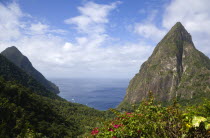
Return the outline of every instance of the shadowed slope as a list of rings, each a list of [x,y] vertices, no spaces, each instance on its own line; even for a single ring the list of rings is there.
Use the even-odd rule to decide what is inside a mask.
[[[51,82],[46,79],[40,72],[35,69],[27,57],[22,54],[16,47],[12,46],[13,47],[10,47],[4,50],[1,54],[7,58],[9,60],[26,72],[34,78],[49,90],[55,93],[59,93],[59,90],[57,86]]]

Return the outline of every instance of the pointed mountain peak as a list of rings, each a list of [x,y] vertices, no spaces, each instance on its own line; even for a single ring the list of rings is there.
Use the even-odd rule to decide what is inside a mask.
[[[17,47],[13,46],[6,48],[9,49],[13,49],[18,50]]]
[[[182,22],[177,22],[166,35],[163,40],[167,40],[168,42],[168,40],[177,41],[187,41],[191,43],[192,43],[192,39],[190,33],[188,33],[184,26],[180,23]]]
[[[23,65],[23,61],[28,61],[29,63],[30,64],[31,64],[27,58],[28,57],[26,57],[19,51],[17,47],[13,46],[6,48],[5,50],[1,52],[1,56],[2,55],[18,66],[21,67]]]
[[[15,55],[13,54],[17,55],[22,56],[24,55],[19,51],[17,47],[13,46],[7,48],[2,52],[3,56],[5,54],[10,54]]]
[[[19,51],[17,47],[13,46],[7,48],[4,50],[14,50]]]
[[[189,34],[185,28],[181,23],[182,22],[177,22],[171,29],[169,32],[170,33],[176,33],[181,32],[185,33],[189,35]]]
[[[209,58],[195,48],[191,36],[180,22],[177,22],[166,35],[156,47],[153,52],[147,61],[142,64],[139,72],[134,77],[130,82],[128,87],[126,91],[126,95],[122,103],[117,107],[120,109],[127,108],[129,104],[134,104],[139,103],[147,97],[149,91],[152,91],[154,95],[156,100],[161,101],[167,102],[171,102],[174,97],[180,100],[191,100],[192,103],[202,97],[206,97],[209,91],[210,81],[209,83],[210,75],[210,62]],[[201,77],[205,75],[205,78]]]
[[[182,26],[181,22],[178,22],[172,27],[180,29],[185,29],[183,25]]]
[[[8,59],[8,60],[12,62],[20,68],[31,76],[39,82],[49,90],[55,92],[55,93],[59,93],[59,88],[54,84],[46,79],[40,72],[35,69],[27,57],[22,54],[15,46],[13,46],[6,48],[2,53],[1,51],[1,55],[2,55]]]

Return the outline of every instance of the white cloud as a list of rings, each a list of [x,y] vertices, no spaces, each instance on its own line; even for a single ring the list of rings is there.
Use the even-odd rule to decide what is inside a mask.
[[[88,40],[87,37],[77,37],[76,39],[78,44],[80,45],[84,45],[87,44]]]
[[[135,33],[137,33],[142,36],[142,37],[147,38],[151,40],[154,40],[156,42],[160,41],[166,33],[166,31],[164,30],[162,30],[156,27],[154,24],[150,23],[139,23],[135,25],[134,29]]]
[[[79,34],[75,33],[75,41],[69,40],[64,37],[57,34],[58,33],[66,34],[64,30],[55,28],[50,25],[37,20],[33,21],[33,16],[27,17],[25,12],[24,14],[16,3],[5,5],[0,4],[0,51],[4,50],[6,47],[14,45],[18,47],[32,62],[35,67],[47,76],[55,77],[131,77],[138,72],[140,66],[148,57],[151,54],[154,47],[143,42],[131,43],[126,43],[122,45],[118,44],[119,40],[111,45],[106,45],[112,41],[117,39],[110,37],[106,31],[108,22],[110,25],[112,21],[109,17],[110,13],[117,9],[119,2],[108,4],[99,4],[92,2],[88,2],[78,8],[80,15],[64,20],[67,24],[76,26],[76,28]],[[151,12],[151,16],[140,22],[132,26],[135,32],[148,40],[152,40],[158,42],[169,28],[174,25],[177,21],[181,21],[192,35],[197,47],[205,53],[210,54],[208,44],[210,44],[209,14],[209,10],[206,5],[210,4],[207,0],[203,0],[205,4],[200,4],[196,1],[188,0],[192,5],[196,12],[192,11],[188,8],[183,8],[182,3],[185,5],[190,4],[185,1],[175,0],[169,4],[164,13],[162,27],[160,28],[154,23],[157,15],[157,11]]]
[[[8,40],[17,39],[20,35],[20,34],[19,30],[22,24],[19,21],[20,18],[24,16],[20,9],[16,3],[12,3],[7,6],[5,6],[0,3],[0,28],[1,32],[0,35],[0,39]]]
[[[17,4],[12,8],[20,10],[21,16],[14,16],[16,17],[5,21],[5,23],[15,21],[15,27],[11,29],[16,29],[19,35],[17,40],[13,41],[7,40],[1,37],[0,38],[0,50],[3,50],[7,47],[13,45],[17,46],[32,62],[35,67],[43,73],[48,76],[59,77],[130,77],[139,70],[139,65],[150,55],[153,48],[150,46],[143,43],[136,43],[138,44],[129,43],[122,45],[113,44],[112,46],[108,45],[104,48],[104,44],[110,36],[106,35],[106,25],[109,21],[108,16],[112,10],[114,10],[119,2],[108,4],[106,5],[90,2],[81,7],[78,8],[81,14],[79,16],[71,18],[72,22],[74,19],[74,23],[79,29],[83,35],[79,35],[75,37],[75,42],[68,41],[55,33],[53,32],[60,29],[54,29],[49,25],[42,23],[43,22],[34,23],[32,17],[30,17],[30,20],[22,21],[23,14],[19,8]],[[10,8],[9,10],[10,5],[1,5],[5,10],[8,14],[15,15]],[[89,21],[83,25],[80,21],[76,22],[77,17],[82,17],[83,21],[83,17],[87,17]],[[18,27],[21,24],[25,25],[23,29],[17,29]],[[87,27],[91,27],[92,31],[85,28],[83,30],[83,26]],[[0,16],[0,20],[5,17]],[[2,13],[1,10],[3,8],[0,8],[0,13]]]
[[[49,26],[41,23],[40,22],[36,24],[31,24],[30,29],[32,32],[42,34],[46,33],[47,29],[48,31]]]
[[[49,25],[41,23],[42,22],[37,22],[39,23],[34,23],[30,24],[29,30],[31,31],[27,33],[31,34],[35,34],[40,35],[38,34],[52,33],[63,34],[67,33],[67,31],[60,29],[52,29]]]
[[[140,22],[139,23],[135,23],[135,26],[134,24],[133,29],[134,33],[136,33],[140,36],[149,40],[151,40],[157,43],[158,42],[161,40],[166,33],[166,29],[161,29],[156,26],[155,21],[156,18],[158,14],[158,10],[152,9],[154,10],[150,10],[149,13],[148,17]],[[145,13],[143,14],[146,14],[146,11],[144,11]]]
[[[69,51],[73,49],[73,45],[69,42],[66,42],[63,47],[64,52],[65,51]]]
[[[210,18],[209,19],[210,13],[209,15],[210,9],[209,10],[210,1],[208,0],[203,0],[199,1],[195,0],[188,0],[184,1],[180,0],[175,0],[170,3],[170,4],[166,9],[163,22],[163,26],[169,28],[178,20],[184,21],[182,22],[185,23],[188,21],[188,24],[185,24],[191,27],[195,27],[194,29],[201,31],[205,31],[207,30],[202,28],[208,27],[207,25],[202,22],[204,20],[209,22]],[[197,24],[203,24],[204,26],[204,27],[199,29],[195,26],[194,22],[197,22]],[[201,25],[200,27],[202,27]]]
[[[101,4],[97,4],[93,2],[88,2],[82,7],[78,7],[78,9],[81,15],[71,18],[65,20],[64,22],[67,24],[72,24],[76,25],[77,29],[82,33],[86,33],[90,34],[97,33],[104,33],[105,31],[105,29],[104,24],[109,22],[108,17],[109,14],[111,10],[115,9],[116,7],[120,2],[118,1],[113,3],[112,3],[109,5]]]
[[[196,47],[197,48],[207,55],[210,56],[210,48],[209,50],[210,38],[210,7],[209,9],[210,1],[208,0],[172,0],[168,5],[164,6],[162,21],[159,26],[161,27],[156,26],[157,22],[158,21],[156,19],[160,16],[157,11],[158,10],[151,10],[148,17],[139,23],[136,23],[133,28],[134,32],[140,35],[140,36],[149,40],[153,40],[155,42],[159,42],[164,35],[165,35],[167,31],[169,31],[174,24],[179,21],[183,24],[189,33],[191,34]]]

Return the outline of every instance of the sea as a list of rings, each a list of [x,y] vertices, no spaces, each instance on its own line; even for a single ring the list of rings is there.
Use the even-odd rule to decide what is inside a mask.
[[[71,102],[83,104],[96,109],[101,110],[107,110],[110,108],[116,108],[123,99],[126,93],[126,89],[128,85],[129,81],[129,79],[100,79],[96,79],[90,78],[92,79],[70,78],[54,78],[49,79],[58,86],[60,90],[59,96]]]

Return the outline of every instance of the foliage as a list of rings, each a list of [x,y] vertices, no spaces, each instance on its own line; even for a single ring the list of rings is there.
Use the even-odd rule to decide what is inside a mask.
[[[9,61],[13,63],[28,74],[29,75],[33,77],[35,79],[41,84],[47,88],[49,90],[55,93],[59,93],[59,90],[57,86],[51,82],[46,79],[42,74],[35,69],[27,57],[22,54],[15,46],[11,46],[13,47],[9,47],[2,52],[1,51],[1,55],[2,55],[8,59]]]
[[[5,58],[0,55],[0,133],[0,137],[22,137],[84,137],[89,135],[83,134],[92,130],[91,135],[93,137],[127,137],[125,138],[145,137],[209,137],[209,132],[208,134],[210,119],[210,102],[206,101],[202,106],[190,106],[185,109],[176,104],[168,107],[164,107],[154,102],[154,99],[151,95],[149,100],[143,101],[137,109],[133,111],[121,113],[114,110],[117,117],[111,121],[107,120],[114,116],[109,112],[104,112],[96,110],[80,104],[70,103],[51,92],[30,76]],[[101,128],[101,122],[103,122],[107,119],[103,126]],[[206,79],[204,74],[202,78]]]
[[[21,85],[14,82],[9,82],[0,77],[0,137],[47,137],[75,137],[84,133],[91,130],[98,122],[104,121],[105,118],[109,116],[106,112],[99,111],[80,104],[71,103],[59,98],[55,99],[38,95]]]
[[[199,108],[209,108],[206,110],[199,110],[195,111],[195,109],[189,108],[191,110],[184,110],[175,101],[173,105],[166,107],[161,106],[161,104],[154,103],[154,99],[151,95],[148,100],[144,100],[137,109],[133,112],[127,112],[121,113],[113,110],[117,116],[114,120],[105,122],[102,127],[93,129],[91,133],[92,137],[98,137],[105,138],[103,137],[112,138],[128,138],[151,137],[159,138],[178,137],[206,137],[210,136],[209,132],[206,130],[209,130],[208,126],[210,122],[208,122],[209,117],[209,113],[210,101],[207,106],[202,106]],[[195,117],[200,118],[196,123],[201,124],[198,126],[195,125]],[[199,117],[196,115],[201,115]]]
[[[24,86],[34,92],[40,95],[49,97],[54,98],[58,98],[55,94],[50,91],[49,91],[42,85],[32,77],[18,67],[3,56],[0,53],[0,76],[2,77],[7,81],[15,81],[15,82]]]

